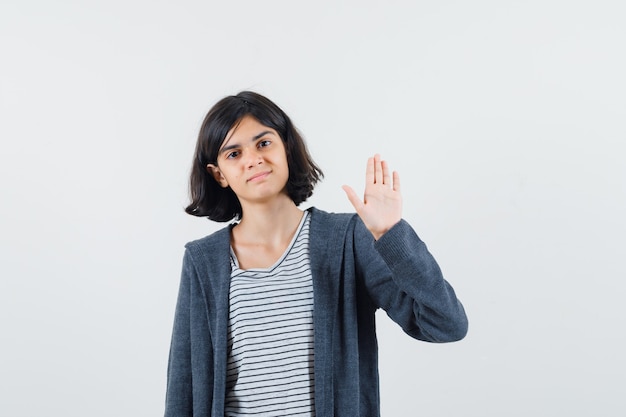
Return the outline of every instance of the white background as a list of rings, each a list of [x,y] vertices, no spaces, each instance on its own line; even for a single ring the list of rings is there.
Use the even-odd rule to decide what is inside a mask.
[[[406,217],[429,246],[468,311],[470,332],[464,341],[442,345],[413,341],[381,312],[379,324],[382,411],[384,416],[626,416],[625,315],[626,140],[626,7],[622,1],[349,1],[339,2],[257,1],[2,1],[0,8],[0,236],[0,416],[154,416],[163,414],[167,358],[184,243],[216,230],[222,225],[186,215],[187,178],[198,128],[207,110],[222,97],[248,88],[269,96],[291,116],[327,176],[308,203],[330,211],[352,211],[340,187],[344,182],[362,191],[365,159],[377,151],[402,175]]]

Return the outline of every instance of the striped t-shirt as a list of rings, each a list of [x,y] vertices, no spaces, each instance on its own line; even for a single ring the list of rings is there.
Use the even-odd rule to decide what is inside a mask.
[[[228,337],[228,359],[225,416],[314,416],[313,337],[313,290],[308,250],[309,228],[309,214],[305,211],[294,237],[281,258],[271,268],[240,269],[235,255],[231,248],[231,264],[230,307]]]

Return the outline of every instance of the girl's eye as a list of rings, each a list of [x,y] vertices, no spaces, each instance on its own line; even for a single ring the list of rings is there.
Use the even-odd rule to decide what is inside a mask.
[[[263,140],[261,141],[260,141],[258,146],[261,147],[265,147],[270,145],[271,143],[271,141],[269,140]]]
[[[226,157],[227,159],[231,159],[236,158],[239,154],[239,152],[237,151],[233,151],[228,153],[227,153]]]

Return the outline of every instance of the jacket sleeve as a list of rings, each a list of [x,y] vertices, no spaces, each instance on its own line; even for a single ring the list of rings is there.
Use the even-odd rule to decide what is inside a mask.
[[[165,413],[165,417],[180,417],[193,416],[192,376],[191,361],[191,333],[190,329],[191,285],[192,278],[195,274],[190,254],[187,249],[184,257],[178,296],[176,307],[168,362]]]
[[[398,323],[407,334],[416,339],[431,342],[453,342],[465,337],[468,327],[468,322],[463,306],[456,296],[454,289],[443,277],[439,266],[424,244],[406,221],[402,220],[376,241],[358,217],[355,229],[355,257],[367,291],[375,306],[384,309],[391,319]]]

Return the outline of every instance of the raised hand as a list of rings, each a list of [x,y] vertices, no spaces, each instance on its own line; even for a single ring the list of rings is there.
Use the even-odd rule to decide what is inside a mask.
[[[349,200],[367,228],[377,240],[400,220],[402,216],[402,203],[399,174],[395,171],[391,175],[387,162],[380,159],[380,154],[368,159],[366,171],[366,181],[363,201],[360,200],[356,193],[351,187],[346,185],[342,186]]]

